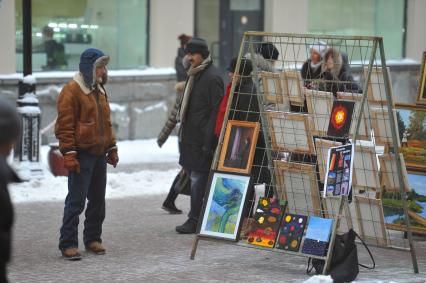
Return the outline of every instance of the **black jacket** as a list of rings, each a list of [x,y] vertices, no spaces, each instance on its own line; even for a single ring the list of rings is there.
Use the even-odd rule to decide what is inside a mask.
[[[259,106],[257,96],[256,89],[253,82],[251,78],[244,78],[243,81],[235,86],[235,92],[232,102],[229,115],[229,119],[236,120],[256,122],[260,122],[259,110]]]
[[[301,71],[301,77],[303,78],[304,82],[304,86],[307,87],[312,81],[320,78],[321,70],[321,64],[316,68],[312,68],[311,63],[311,59],[308,59],[303,65]]]
[[[0,265],[4,265],[10,260],[11,250],[11,233],[13,221],[13,208],[7,187],[10,182],[18,182],[19,179],[12,169],[9,166],[5,158],[0,156]]]
[[[201,72],[195,75],[194,82],[188,105],[185,121],[181,126],[180,131],[180,155],[179,164],[185,168],[196,171],[207,172],[210,168],[214,150],[217,144],[217,140],[214,134],[218,109],[224,93],[224,85],[217,69],[212,63]]]

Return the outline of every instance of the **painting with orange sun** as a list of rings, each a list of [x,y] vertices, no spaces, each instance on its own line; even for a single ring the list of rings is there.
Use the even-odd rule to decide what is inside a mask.
[[[327,133],[328,136],[342,138],[348,138],[350,127],[351,126],[353,110],[356,102],[352,101],[341,100],[339,101],[334,101],[330,117],[329,125]]]

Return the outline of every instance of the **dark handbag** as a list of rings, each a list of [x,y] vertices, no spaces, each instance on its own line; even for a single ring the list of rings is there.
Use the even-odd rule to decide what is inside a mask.
[[[353,229],[350,230],[342,235],[336,235],[328,274],[332,277],[335,283],[351,282],[356,278],[359,272],[359,266],[369,269],[375,269],[375,261],[368,247]],[[355,243],[356,236],[360,240],[368,252],[374,265],[371,267],[358,263],[357,247]],[[306,271],[308,275],[315,267],[316,274],[322,274],[325,262],[324,260],[318,259],[310,259],[308,261],[308,267]],[[312,260],[312,267],[309,266]]]
[[[190,179],[188,175],[182,167],[177,176],[175,178],[174,182],[173,182],[176,193],[190,196],[191,194],[191,190]]]

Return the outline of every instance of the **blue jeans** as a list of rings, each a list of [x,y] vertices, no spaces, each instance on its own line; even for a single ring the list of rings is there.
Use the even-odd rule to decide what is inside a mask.
[[[203,199],[205,194],[209,173],[210,172],[204,172],[187,170],[190,177],[191,183],[191,207],[188,216],[189,219],[198,222],[201,211],[203,204]]]
[[[86,246],[93,241],[97,241],[101,242],[102,226],[105,216],[105,201],[106,179],[106,159],[105,155],[99,156],[84,152],[79,152],[77,156],[81,169],[79,174],[72,171],[69,172],[68,181],[68,194],[65,200],[63,223],[60,231],[59,248],[61,250],[72,247],[78,247],[78,233],[79,215],[83,212],[87,198],[87,207],[85,213],[85,217],[83,235],[83,241]]]

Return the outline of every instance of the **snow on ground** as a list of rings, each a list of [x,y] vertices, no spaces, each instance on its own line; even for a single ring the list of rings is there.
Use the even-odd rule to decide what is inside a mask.
[[[118,198],[167,193],[174,178],[178,171],[177,169],[163,171],[143,170],[133,173],[108,173],[106,198]],[[118,166],[122,164],[153,163],[178,163],[178,154],[177,141],[176,137],[170,137],[161,150],[156,143],[156,139],[128,141],[118,142],[120,162]],[[12,184],[10,187],[11,198],[14,203],[51,201],[63,201],[67,193],[67,177],[54,177],[53,175],[45,174],[45,178],[39,180],[35,179],[30,181],[19,184]],[[42,165],[47,166],[47,154],[49,150],[49,146],[43,146],[41,152]]]

